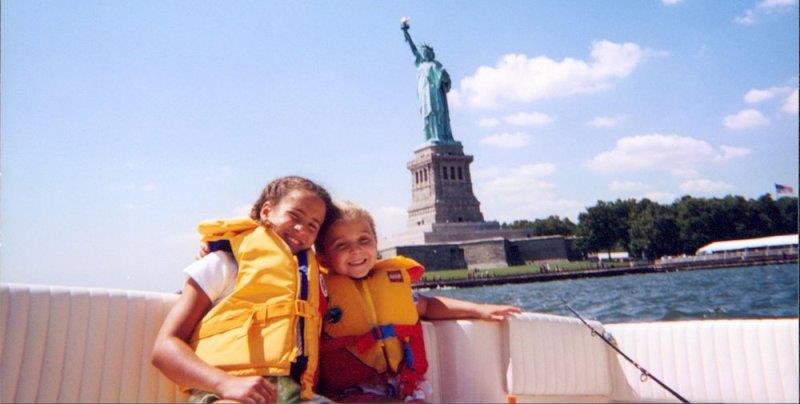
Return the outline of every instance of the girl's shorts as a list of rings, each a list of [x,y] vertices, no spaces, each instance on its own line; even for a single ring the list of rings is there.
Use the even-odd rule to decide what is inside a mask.
[[[322,395],[315,394],[310,401],[302,401],[300,398],[301,387],[295,380],[287,376],[271,376],[267,378],[272,384],[276,386],[278,395],[276,401],[278,403],[298,403],[302,402],[323,404],[325,403],[334,403]],[[188,403],[209,404],[223,399],[215,393],[191,389]]]

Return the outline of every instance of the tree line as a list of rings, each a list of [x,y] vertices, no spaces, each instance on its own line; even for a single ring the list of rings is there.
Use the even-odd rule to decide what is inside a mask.
[[[631,199],[611,201],[600,201],[579,215],[577,225],[568,218],[556,216],[533,220],[517,220],[511,223],[503,223],[504,228],[529,228],[534,236],[557,235],[576,236],[575,247],[583,254],[600,251],[626,250],[633,257],[652,259],[667,255],[693,254],[700,247],[714,241],[760,237],[784,234],[793,234],[798,232],[798,197],[784,197],[774,200],[768,193],[756,199],[730,195],[723,198],[699,198],[685,196],[668,205],[663,205],[648,199]]]

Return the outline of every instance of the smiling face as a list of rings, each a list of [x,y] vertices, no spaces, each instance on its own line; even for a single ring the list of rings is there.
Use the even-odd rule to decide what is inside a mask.
[[[260,217],[262,222],[269,223],[273,231],[286,243],[294,254],[311,247],[316,238],[326,213],[325,203],[315,194],[306,190],[299,189],[290,191],[276,203],[266,202],[261,206]]]
[[[376,237],[370,225],[366,220],[358,219],[339,219],[331,225],[327,232],[324,243],[322,257],[323,263],[337,274],[359,279],[367,275],[377,261],[377,242]]]

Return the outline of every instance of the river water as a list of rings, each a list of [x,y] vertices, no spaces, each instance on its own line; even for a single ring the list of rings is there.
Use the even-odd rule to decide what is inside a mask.
[[[560,301],[563,296],[572,307],[584,316],[607,324],[612,323],[701,319],[760,318],[798,317],[798,267],[794,264],[645,274],[637,274],[600,278],[590,278],[534,283],[455,289],[438,289],[422,291],[425,295],[437,295],[484,303],[513,304],[527,311],[572,316]]]

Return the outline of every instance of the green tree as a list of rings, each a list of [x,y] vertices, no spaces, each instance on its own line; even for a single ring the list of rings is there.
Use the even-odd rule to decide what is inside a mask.
[[[755,225],[756,233],[754,236],[764,236],[773,235],[777,232],[779,232],[781,221],[781,210],[778,205],[769,194],[764,194],[752,203],[757,222]]]
[[[526,229],[530,229],[533,236],[564,235],[574,235],[576,231],[577,225],[568,218],[563,218],[563,219],[556,215],[552,215],[544,219],[537,219],[532,222],[528,220],[517,220],[509,224],[504,223],[503,227],[509,228]]]
[[[790,234],[798,232],[798,197],[781,197],[776,202],[777,205],[780,212],[780,219],[776,228],[776,234]]]
[[[579,220],[577,234],[580,238],[577,243],[578,249],[584,253],[595,251],[605,251],[610,253],[615,246],[626,246],[620,241],[627,238],[627,227],[625,223],[627,220],[627,211],[623,217],[621,214],[622,208],[619,200],[616,202],[607,203],[603,201],[599,201],[595,206],[588,208],[586,212],[579,215]],[[621,233],[621,229],[625,230],[624,238]]]
[[[796,233],[798,229],[798,197],[783,197],[775,201],[768,193],[756,199],[747,199],[741,196],[729,195],[723,198],[695,198],[687,195],[667,206],[648,200],[618,200],[611,202],[600,201],[579,215],[579,222],[575,234],[579,237],[575,242],[575,247],[584,254],[597,251],[610,251],[616,248],[624,248],[633,256],[650,258],[681,253],[692,254],[700,247],[714,241],[737,239]],[[539,222],[545,228],[555,228],[555,220]]]
[[[676,220],[676,224],[678,228],[680,244],[680,251],[687,254],[692,254],[700,247],[714,240],[713,232],[714,223],[712,223],[713,214],[709,205],[704,199],[696,198],[687,195],[683,197],[675,203]]]
[[[674,254],[680,251],[678,240],[678,230],[673,212],[670,207],[660,205],[644,198],[641,202],[635,204],[628,218],[628,230],[629,234],[628,251],[631,255],[645,259],[654,259],[666,254]]]

